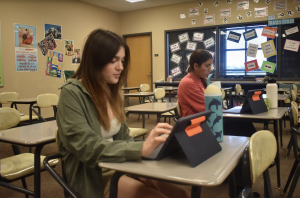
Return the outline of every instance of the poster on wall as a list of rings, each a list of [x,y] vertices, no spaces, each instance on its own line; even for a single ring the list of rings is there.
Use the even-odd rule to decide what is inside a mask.
[[[197,43],[196,42],[192,42],[188,41],[187,43],[186,50],[195,51],[197,47]]]
[[[47,57],[46,74],[47,76],[58,77],[56,78],[61,78],[61,73],[63,66],[63,55],[64,54],[53,51],[48,51]]]
[[[251,30],[244,32],[243,34],[245,41],[247,41],[257,38],[257,34],[255,29],[251,29]]]
[[[291,51],[298,52],[299,48],[300,42],[298,41],[287,39],[286,40],[284,45],[284,49],[287,50]]]
[[[80,64],[80,58],[81,54],[80,51],[82,50],[78,49],[74,49],[74,56],[72,56],[72,64]]]
[[[252,44],[250,43],[247,50],[246,56],[247,56],[251,57],[256,58],[257,53],[259,45],[255,44]]]
[[[172,76],[173,77],[175,77],[181,74],[182,74],[181,70],[179,66],[175,67],[175,68],[171,70]]]
[[[204,37],[204,33],[196,32],[194,32],[193,35],[193,41],[197,41],[202,42]]]
[[[212,15],[204,15],[204,24],[210,24],[215,23],[215,15],[214,14]]]
[[[268,7],[262,7],[258,8],[254,8],[255,17],[264,17],[268,16]]]
[[[215,45],[215,41],[213,37],[210,37],[210,38],[203,41],[203,43],[205,47],[205,49],[207,49]]]
[[[293,0],[293,2],[294,4],[299,3],[300,3],[300,0]]]
[[[179,35],[178,36],[179,42],[182,43],[189,41],[189,36],[187,32]]]
[[[231,17],[231,8],[224,8],[220,9],[220,18],[229,17]]]
[[[62,40],[62,26],[50,24],[45,24],[44,27],[44,31],[45,37],[46,37],[52,34],[55,40]]]
[[[227,40],[232,41],[238,43],[239,43],[241,36],[241,34],[231,31],[230,31],[228,35]]]
[[[276,49],[274,44],[273,40],[269,40],[271,41],[268,41],[264,43],[261,44],[262,49],[264,54],[264,57],[267,58],[272,56],[277,55]]]
[[[274,8],[273,6],[274,10],[275,11],[287,10],[287,1],[283,0],[277,0],[279,1],[274,1]]]
[[[23,72],[38,71],[37,57],[37,53],[36,32],[36,27],[32,26],[18,24],[14,24],[15,40],[15,49],[16,67],[16,71],[19,72]]]
[[[2,66],[2,58],[1,43],[1,34],[0,37],[0,86],[3,86],[4,85],[3,81]],[[1,31],[1,21],[0,23],[0,33]]]
[[[295,26],[291,27],[285,27],[285,32],[286,36],[288,36],[299,32],[299,30],[298,26]]]
[[[57,46],[56,42],[52,34],[50,34],[50,35],[46,37],[41,41],[38,44],[38,46],[43,56],[47,55],[49,49],[50,50],[54,50]]]
[[[258,65],[257,60],[251,60],[253,61],[249,61],[245,63],[244,63],[246,71],[248,72],[254,70],[259,69]]]
[[[274,39],[276,35],[277,29],[275,28],[273,28],[266,26],[263,28],[262,34],[261,35],[269,38]]]
[[[176,54],[172,54],[171,59],[171,61],[175,63],[175,64],[179,64],[182,58],[182,57]]]
[[[194,7],[196,8],[189,8],[189,17],[195,16],[199,16],[199,7]]]
[[[237,10],[244,10],[249,9],[249,0],[245,0],[241,1],[237,1]]]
[[[267,72],[272,73],[274,73],[274,71],[276,67],[276,63],[269,62],[267,61],[263,61],[263,63],[260,69]]]
[[[173,53],[180,50],[181,48],[180,49],[180,44],[181,43],[177,42],[170,45],[171,54],[172,53]]]
[[[74,54],[74,41],[72,40],[66,40],[65,38],[64,42],[64,46],[65,50],[64,48],[65,54],[67,56],[73,56]]]

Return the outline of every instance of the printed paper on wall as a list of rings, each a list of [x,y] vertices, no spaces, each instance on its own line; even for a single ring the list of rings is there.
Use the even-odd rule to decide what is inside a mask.
[[[287,39],[286,40],[284,45],[284,49],[287,50],[291,51],[298,52],[299,48],[300,42],[298,41]]]
[[[241,34],[231,31],[230,31],[228,35],[227,40],[232,41],[238,43],[239,43],[241,36]]]
[[[171,59],[171,61],[177,64],[179,64],[182,58],[182,57],[176,54],[172,54]]]
[[[178,66],[179,67],[175,67],[175,68],[171,70],[172,76],[173,77],[175,77],[181,74],[182,74],[180,67]]]
[[[204,37],[204,33],[196,32],[194,32],[193,35],[193,41],[198,41],[202,42]]]
[[[220,18],[229,17],[231,17],[231,8],[224,8],[220,9]]]
[[[196,8],[189,8],[189,17],[195,16],[199,16],[199,7],[194,7]]]
[[[249,9],[249,1],[248,0],[244,0],[242,1],[237,1],[237,10],[244,10]]]
[[[273,6],[274,10],[275,11],[287,10],[287,1],[283,0],[278,0],[280,1],[274,1],[274,8]]]
[[[189,36],[187,32],[179,35],[178,34],[179,42],[182,43],[189,41]]]
[[[243,34],[245,41],[247,41],[257,38],[257,34],[255,29],[253,29],[248,31],[247,31],[243,33]]]
[[[188,41],[187,43],[186,50],[195,51],[197,47],[197,43],[196,42],[192,42]]]
[[[170,47],[171,53],[173,53],[180,50],[181,48],[180,49],[180,44],[178,41],[177,43],[171,44]]]
[[[205,47],[205,49],[207,49],[215,45],[215,41],[213,37],[210,38],[205,40],[204,39],[203,43]]]
[[[244,63],[246,71],[248,72],[254,70],[259,69],[258,65],[257,60],[254,60]]]
[[[252,44],[250,43],[247,50],[247,54],[246,55],[250,57],[256,58],[257,53],[259,45],[255,44]]]
[[[208,24],[215,23],[215,15],[214,14],[212,15],[204,15],[204,24]]]
[[[273,28],[266,26],[263,28],[262,35],[263,36],[265,36],[269,38],[274,39],[276,35],[277,31],[277,29],[275,28]]]
[[[274,73],[274,71],[276,67],[276,63],[269,62],[267,61],[263,61],[263,63],[260,69],[267,72],[272,73]]]
[[[262,7],[258,8],[254,8],[255,17],[264,17],[268,16],[268,7]]]
[[[261,44],[262,49],[264,54],[264,57],[267,58],[272,56],[277,55],[276,49],[274,44],[273,40],[269,40],[271,41],[268,41],[264,43]]]

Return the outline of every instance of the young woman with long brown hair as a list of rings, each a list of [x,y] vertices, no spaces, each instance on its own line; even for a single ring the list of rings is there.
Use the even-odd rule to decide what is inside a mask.
[[[109,181],[112,171],[105,171],[98,167],[98,163],[102,161],[117,162],[122,162],[130,160],[141,160],[141,157],[150,155],[154,149],[167,139],[158,135],[163,134],[169,134],[172,127],[166,123],[159,123],[149,134],[147,138],[144,142],[135,142],[129,135],[129,130],[125,122],[125,118],[123,110],[123,101],[121,95],[121,87],[126,80],[128,69],[128,65],[130,54],[129,49],[125,42],[115,33],[105,30],[97,29],[90,33],[85,43],[79,68],[75,73],[61,88],[61,92],[59,101],[57,114],[58,136],[59,151],[63,156],[64,167],[66,174],[68,183],[81,197],[90,198],[108,197]],[[172,184],[141,178],[133,178],[126,176],[122,176],[119,182],[118,193],[118,197],[130,198],[151,197],[179,197],[184,198],[189,196],[186,190],[180,186]]]

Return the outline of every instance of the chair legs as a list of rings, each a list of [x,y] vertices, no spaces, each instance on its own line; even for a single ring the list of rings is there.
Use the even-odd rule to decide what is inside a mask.
[[[291,138],[288,145],[287,150],[288,150],[286,156],[286,160],[288,158],[293,145],[292,144],[292,138]]]
[[[27,189],[27,185],[25,179],[26,178],[22,178],[21,180],[22,182],[23,188]],[[29,195],[25,194],[25,197],[28,198],[29,198]]]
[[[287,190],[294,175],[298,166],[298,163],[296,159],[295,161],[291,171],[286,184],[283,190],[282,194],[285,194]]]
[[[300,175],[300,168],[298,167],[296,171],[291,185],[287,198],[291,198],[293,194],[297,183]]]
[[[269,173],[269,169],[268,168],[263,172],[264,182],[264,197],[267,198],[273,198],[270,179]]]

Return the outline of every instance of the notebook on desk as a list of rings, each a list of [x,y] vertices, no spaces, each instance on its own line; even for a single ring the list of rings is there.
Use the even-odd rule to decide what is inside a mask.
[[[231,108],[232,109],[223,110],[223,113],[229,113],[238,114],[249,113],[256,114],[264,112],[267,112],[268,110],[262,96],[263,92],[263,89],[259,89],[257,90],[249,90],[247,93],[246,97],[242,106]]]
[[[169,136],[166,142],[162,144],[153,151],[151,155],[143,158],[145,159],[160,160],[173,154],[183,151],[191,164],[193,168],[198,165],[212,156],[222,150],[220,145],[206,123],[206,120],[211,113],[211,111],[205,111],[200,113],[199,113],[178,119]],[[202,118],[203,122],[194,124],[194,126],[201,128],[201,132],[189,136],[186,131],[187,128],[193,125],[193,120],[197,120],[198,118]]]

